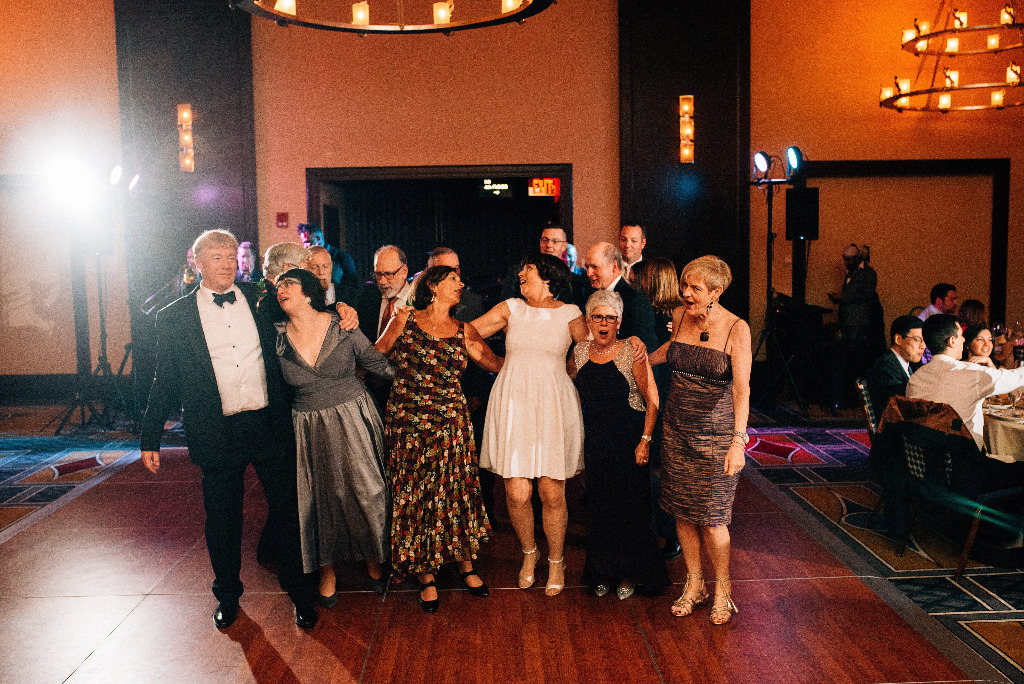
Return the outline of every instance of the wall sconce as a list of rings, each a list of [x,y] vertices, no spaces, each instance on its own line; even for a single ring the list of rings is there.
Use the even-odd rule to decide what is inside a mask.
[[[939,94],[938,103],[938,110],[945,112],[949,110],[951,106],[951,94],[947,93]]]
[[[905,44],[914,40],[918,35],[916,29],[903,29],[902,34],[902,38],[901,43]]]
[[[522,4],[523,0],[502,0],[501,7],[502,7],[501,11],[504,13],[510,12],[518,9]]]
[[[1021,67],[1015,63],[1011,63],[1006,72],[1006,84],[1019,85],[1021,74]]]
[[[449,24],[451,20],[451,15],[453,11],[453,6],[454,2],[437,2],[433,3],[433,24]]]
[[[1003,106],[1005,91],[1001,90],[991,92],[991,102],[992,106],[999,108]]]
[[[1015,20],[1013,7],[1008,2],[1002,10],[1000,14],[1000,25],[1006,25],[1013,24]]]
[[[955,10],[953,11],[954,19],[954,29],[961,29],[966,28],[967,24],[967,12]]]
[[[900,94],[906,93],[910,91],[911,85],[910,79],[901,79],[896,83]],[[905,108],[909,106],[909,97],[902,97],[897,100],[896,105],[899,108]]]
[[[999,48],[1000,40],[999,34],[991,34],[987,36],[987,50],[995,50]]]
[[[680,137],[680,163],[694,163],[694,95],[684,95],[679,97]]]
[[[946,88],[958,88],[958,80],[959,72],[956,70],[951,70],[947,68],[944,68],[944,79]]]
[[[945,52],[950,53],[955,53],[959,51],[959,38],[955,37],[947,38]]]
[[[194,172],[194,155],[193,122],[192,112],[190,104],[178,104],[178,113],[179,151],[179,170],[185,172]]]
[[[918,22],[915,18],[915,26],[917,29],[919,37],[921,35],[928,34],[930,29],[930,22]],[[928,39],[924,39],[918,41],[915,47],[919,52],[927,50],[928,44]]]
[[[274,7],[274,11],[295,16],[296,14],[296,0],[277,0]]]
[[[353,18],[352,23],[356,25],[369,25],[369,9],[368,2],[353,2],[352,9]]]
[[[880,90],[880,102],[885,100],[891,97],[895,94],[895,89],[891,86],[883,86]]]

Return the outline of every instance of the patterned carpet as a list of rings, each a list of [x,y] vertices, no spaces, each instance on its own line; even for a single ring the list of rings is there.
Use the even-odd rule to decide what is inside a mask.
[[[0,432],[0,544],[55,508],[69,501],[129,463],[139,456],[137,441],[107,441],[78,437],[39,437]]]
[[[1024,553],[1020,548],[1008,551],[979,539],[962,578],[952,577],[963,539],[955,534],[943,535],[948,522],[944,513],[922,509],[909,546],[901,558],[896,555],[896,543],[884,533],[882,515],[871,526],[870,521],[880,493],[867,463],[868,441],[865,429],[760,427],[751,430],[752,438],[747,450],[765,478],[800,504],[893,585],[1014,682],[1024,682]]]

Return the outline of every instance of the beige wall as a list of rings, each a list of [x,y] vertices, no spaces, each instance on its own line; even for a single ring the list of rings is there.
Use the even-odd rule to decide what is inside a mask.
[[[260,238],[262,246],[295,238],[294,225],[306,218],[305,171],[306,167],[573,163],[575,239],[582,252],[589,244],[614,237],[618,228],[618,96],[616,3],[611,0],[562,2],[521,25],[514,24],[444,36],[357,36],[290,27],[285,29],[266,21],[253,21],[254,80]],[[289,212],[290,229],[278,232],[273,223],[277,212]]]
[[[70,195],[67,186],[54,189],[42,184],[0,190],[0,375],[73,373],[75,369],[75,340],[71,305],[70,248],[75,232],[89,237],[90,252],[103,251],[108,278],[109,354],[116,369],[125,343],[129,341],[126,267],[124,257],[123,211],[105,176],[121,156],[113,1],[89,2],[29,0],[1,5],[0,56],[0,175],[34,176],[43,173],[57,157],[78,160],[97,183],[90,193],[94,206],[74,199],[66,209],[61,202]],[[95,258],[87,258],[93,359],[98,347]]]
[[[995,111],[953,113],[900,113],[878,107],[878,91],[896,76],[913,77],[921,63],[898,46],[902,29],[913,25],[914,17],[933,22],[938,3],[903,0],[887,3],[837,3],[830,0],[752,0],[751,149],[780,153],[795,143],[813,160],[836,160],[964,158],[1011,158],[1010,246],[1024,240],[1024,111],[1020,108]],[[843,271],[838,252],[849,242],[871,245],[873,264],[879,271],[879,289],[888,322],[914,304],[925,305],[931,285],[947,279],[958,286],[961,299],[972,296],[988,303],[991,184],[979,179],[943,179],[813,182],[821,187],[822,239],[812,246],[807,301],[826,306],[824,292],[839,288]],[[761,328],[765,285],[765,204],[759,191],[751,190],[751,299],[754,330]],[[776,203],[776,240],[775,289],[791,292],[790,243],[785,241],[784,202]],[[1010,248],[1007,318],[1024,318],[1024,252]],[[970,24],[995,23],[1003,3],[962,1],[957,7],[968,11]],[[978,72],[967,57],[956,61],[962,83],[1002,80],[1003,75]]]

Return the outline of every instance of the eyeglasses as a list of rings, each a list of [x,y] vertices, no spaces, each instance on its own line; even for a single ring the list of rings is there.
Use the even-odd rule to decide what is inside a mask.
[[[920,344],[924,343],[924,341],[923,337],[919,336],[907,336],[903,339],[906,339],[918,344]]]
[[[374,271],[372,274],[375,280],[383,279],[390,279],[394,277],[404,268],[407,266],[403,264],[399,268],[395,270],[390,272],[380,271]]]
[[[618,322],[620,316],[614,315],[608,315],[590,314],[590,320],[596,323],[608,323],[612,324]]]
[[[543,237],[539,239],[541,244],[555,244],[553,245],[562,244],[568,241],[554,238]]]
[[[292,278],[282,278],[277,281],[277,286],[279,289],[284,287],[293,286],[301,286],[301,282],[296,279]]]

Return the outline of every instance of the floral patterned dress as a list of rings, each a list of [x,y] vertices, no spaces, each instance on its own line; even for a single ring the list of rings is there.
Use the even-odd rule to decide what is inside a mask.
[[[472,560],[491,530],[483,505],[473,431],[468,408],[460,383],[468,358],[463,327],[451,338],[435,338],[419,328],[413,312],[409,317],[405,327],[389,355],[395,374],[385,416],[385,441],[392,477],[392,502],[391,562],[396,574],[405,575],[427,572],[446,562]]]

